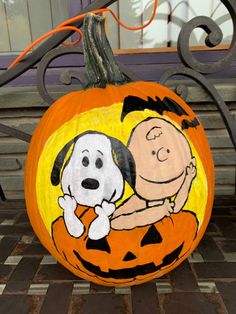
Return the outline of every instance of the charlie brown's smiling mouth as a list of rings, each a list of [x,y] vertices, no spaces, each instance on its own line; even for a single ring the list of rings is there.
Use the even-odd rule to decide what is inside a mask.
[[[180,178],[184,173],[184,170],[181,174],[174,178],[170,179],[166,181],[155,181],[149,180],[145,178],[140,175],[139,176],[140,178],[150,183],[157,184],[167,184],[176,180]]]

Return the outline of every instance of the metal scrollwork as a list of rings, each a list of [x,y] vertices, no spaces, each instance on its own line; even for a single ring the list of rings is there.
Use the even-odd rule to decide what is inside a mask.
[[[132,81],[139,81],[142,79],[139,77],[132,71],[126,66],[119,62],[117,62],[119,66],[119,67],[125,76],[131,80]]]
[[[200,62],[195,58],[193,53],[190,49],[190,37],[193,31],[197,28],[203,29],[207,33],[205,42],[208,47],[215,47],[222,42],[223,36],[221,29],[211,18],[200,16],[192,19],[183,26],[178,39],[178,53],[183,64],[172,69],[167,70],[162,76],[160,80],[160,84],[165,84],[170,78],[176,75],[182,75],[195,81],[210,95],[216,104],[223,119],[235,148],[236,148],[236,126],[232,116],[226,104],[213,85],[203,74],[215,73],[220,71],[229,66],[236,54],[236,0],[221,0],[230,13],[233,23],[234,31],[232,41],[230,47],[222,59],[210,64]],[[0,76],[0,87],[11,81],[25,72],[31,67],[40,61],[37,72],[37,84],[38,90],[41,96],[48,104],[52,104],[55,100],[47,90],[45,82],[47,68],[53,60],[63,55],[74,54],[82,55],[83,51],[80,45],[71,47],[57,47],[63,42],[72,35],[73,31],[66,31],[55,34],[43,43],[30,54],[24,58],[14,67],[8,70]],[[72,83],[72,79],[78,80],[82,86],[86,86],[87,82],[86,77],[82,71],[69,69],[62,72],[60,76],[60,81],[64,84],[68,85]],[[0,124],[0,132],[7,134],[30,143],[31,135],[4,125]],[[96,0],[78,14],[86,13],[93,10],[106,7],[118,0]],[[125,66],[119,63],[120,68],[125,75],[133,81],[141,80],[132,71]],[[176,93],[186,100],[188,93],[187,85],[181,83],[176,88]],[[78,27],[82,27],[83,19],[70,25]],[[6,198],[0,185],[0,199],[4,200]]]
[[[50,105],[56,100],[51,96],[47,90],[45,79],[46,79],[46,71],[50,64],[53,60],[62,56],[70,54],[76,54],[83,55],[83,50],[81,46],[71,46],[65,47],[61,46],[50,51],[44,56],[39,64],[37,71],[37,88],[39,93],[43,100],[44,100]],[[86,74],[78,70],[64,70],[60,76],[60,80],[63,84],[68,85],[72,84],[72,79],[77,79],[82,87],[87,87],[87,78]],[[140,80],[134,73],[125,66],[119,62],[119,66],[123,73],[133,81],[137,81]]]
[[[26,56],[14,67],[9,69],[0,76],[0,87],[6,84],[22,74],[41,60],[46,53],[58,46],[74,33],[73,31],[67,31],[63,32],[58,32],[48,39],[30,54]],[[94,10],[104,8],[109,6],[118,0],[98,0],[93,2],[84,9],[77,13],[80,14],[84,14]],[[83,20],[80,20],[69,25],[74,26],[79,28],[83,25]]]
[[[51,97],[47,90],[45,82],[46,72],[47,69],[50,63],[55,59],[63,55],[72,54],[78,54],[83,55],[83,50],[81,47],[75,46],[71,46],[73,47],[67,46],[69,47],[62,47],[56,48],[50,51],[44,56],[39,64],[37,72],[37,87],[38,91],[41,96],[48,104],[52,104],[55,100],[55,99]],[[67,85],[71,83],[72,77],[77,79],[78,80],[79,80],[81,85],[84,86],[86,85],[86,81],[84,77],[80,75],[79,71],[74,71],[68,70],[70,71],[64,71],[61,75],[60,79],[62,83],[67,84]]]
[[[186,100],[188,95],[188,87],[186,85],[182,84],[178,84],[175,89],[175,93],[183,99]],[[159,82],[164,85],[167,80],[167,79],[165,80],[164,78],[164,81],[162,77]]]
[[[85,73],[81,73],[77,70],[66,70],[61,73],[60,78],[61,83],[68,85],[72,84],[72,80],[75,79],[79,81],[82,86],[83,87],[87,86],[88,82],[87,77]]]
[[[176,75],[182,75],[194,80],[203,87],[205,91],[207,91],[215,102],[228,130],[230,137],[235,148],[236,148],[236,125],[231,114],[230,113],[228,108],[226,104],[213,85],[201,74],[189,68],[187,68],[183,66],[180,66],[173,69],[171,69],[165,72],[162,76],[160,80],[160,84],[165,84],[167,80]]]
[[[208,47],[215,47],[221,43],[223,38],[222,32],[219,26],[210,18],[203,16],[196,17],[191,20],[184,25],[181,30],[178,40],[178,52],[182,62],[187,66],[193,69],[198,72],[205,74],[215,73],[221,71],[230,64],[236,52],[236,0],[221,0],[228,10],[231,16],[233,22],[233,26],[234,30],[231,45],[224,57],[216,62],[209,64],[203,63],[199,61],[195,58],[190,50],[189,40],[192,33],[196,28],[200,28],[204,30],[207,34],[205,42]]]
[[[5,125],[0,123],[0,132],[13,137],[19,139],[28,143],[29,143],[31,139],[31,135],[22,131]]]
[[[206,44],[209,47],[214,47],[218,45],[222,42],[223,36],[222,32],[218,25],[210,18],[202,16],[194,18],[185,24],[182,29],[179,36],[177,45],[178,49],[178,53],[182,62],[186,66],[180,66],[167,70],[162,76],[160,80],[160,84],[165,84],[168,79],[176,75],[179,75],[187,77],[197,82],[212,98],[216,104],[221,115],[224,121],[232,142],[236,150],[236,124],[226,104],[212,83],[204,76],[201,74],[206,74],[215,73],[222,70],[231,63],[236,54],[236,0],[221,0],[222,2],[228,9],[233,21],[234,31],[230,48],[222,59],[214,63],[208,64],[198,61],[190,50],[189,40],[193,30],[197,28],[201,28],[207,33]],[[176,87],[176,93],[185,99],[187,95],[187,87],[182,84]]]

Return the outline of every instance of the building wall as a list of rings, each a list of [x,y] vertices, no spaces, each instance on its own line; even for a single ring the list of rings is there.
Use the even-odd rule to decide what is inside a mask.
[[[183,24],[187,21],[196,16],[203,15],[213,18],[221,28],[224,34],[224,39],[222,43],[230,43],[232,32],[232,21],[230,20],[228,12],[220,0],[200,0],[196,1],[184,0],[159,0],[157,14],[152,24],[144,30],[133,32],[128,31],[123,28],[118,26],[117,22],[108,14],[107,30],[113,49],[148,48],[156,48],[161,47],[176,46],[178,35]],[[0,54],[14,54],[22,50],[41,35],[53,28],[71,16],[78,14],[82,7],[86,7],[91,1],[83,0],[0,0],[0,28],[1,32],[0,41]],[[147,0],[119,0],[111,6],[111,7],[123,22],[131,26],[137,26],[142,25],[147,22],[151,15],[153,7],[153,1]],[[196,30],[191,37],[190,45],[204,45],[205,35],[202,30]]]
[[[211,18],[216,21],[223,31],[224,37],[223,43],[228,43],[230,42],[233,30],[232,22],[227,10],[220,0],[199,0],[195,1],[191,0],[159,0],[159,3],[156,17],[152,24],[144,30],[132,32],[119,27],[112,17],[108,13],[108,35],[114,49],[145,48],[152,48],[176,46],[178,35],[184,23],[197,16],[203,15]],[[118,1],[111,6],[111,7],[120,18],[122,21],[131,26],[136,26],[145,24],[149,19],[151,15],[153,7],[153,1],[147,0],[132,0],[128,1]],[[195,30],[192,35],[190,41],[190,45],[194,46],[199,45],[204,45],[205,35],[202,30]]]
[[[0,54],[10,54],[22,51],[33,41],[51,29],[54,28],[63,21],[69,18],[69,10],[70,0],[0,0],[0,28],[1,32],[0,41]]]

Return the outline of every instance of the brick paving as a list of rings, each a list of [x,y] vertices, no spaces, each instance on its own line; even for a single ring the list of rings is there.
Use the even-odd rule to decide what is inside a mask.
[[[152,281],[140,286],[122,288],[104,287],[88,282],[76,277],[59,264],[55,260],[39,242],[30,226],[23,201],[12,201],[0,202],[0,313],[8,314],[15,313],[23,314],[52,313],[62,314],[66,313],[93,314],[151,314],[155,313],[168,314],[173,314],[177,313],[186,314],[236,313],[236,201],[221,201],[214,206],[212,218],[205,235],[196,251],[176,269],[162,278]]]

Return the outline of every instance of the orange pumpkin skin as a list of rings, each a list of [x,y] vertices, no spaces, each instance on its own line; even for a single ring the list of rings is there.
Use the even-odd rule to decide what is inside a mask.
[[[83,244],[80,252],[84,257],[88,255],[87,261],[92,262],[106,272],[110,267],[110,262],[114,269],[124,269],[124,266],[135,267],[137,261],[122,261],[120,256],[118,260],[115,254],[123,254],[127,249],[125,243],[130,238],[131,247],[128,251],[134,250],[138,256],[137,250],[147,250],[146,254],[141,254],[142,258],[141,265],[149,263],[153,262],[157,266],[163,263],[162,259],[183,244],[181,256],[172,263],[146,275],[140,275],[136,277],[119,279],[115,278],[104,278],[86,270],[73,251],[83,239],[73,239],[67,234],[61,217],[53,226],[53,239],[46,228],[38,207],[36,188],[36,180],[39,160],[42,152],[49,138],[64,124],[76,116],[96,108],[108,107],[116,103],[122,103],[125,97],[129,95],[140,97],[145,100],[149,97],[155,99],[156,95],[161,99],[167,96],[174,100],[187,112],[189,120],[194,120],[195,115],[182,99],[165,87],[154,83],[138,82],[119,86],[109,85],[105,88],[94,88],[84,91],[74,92],[63,97],[52,105],[41,120],[32,138],[26,162],[25,183],[25,194],[28,213],[33,228],[42,243],[57,260],[76,275],[85,279],[94,281],[99,284],[120,286],[138,284],[167,273],[181,263],[197,246],[204,233],[210,218],[214,195],[214,167],[207,138],[201,125],[196,128],[185,129],[185,133],[193,144],[201,160],[207,180],[207,199],[203,221],[196,235],[197,221],[193,214],[185,212],[171,215],[171,218],[165,218],[154,225],[165,240],[162,244],[162,252],[153,257],[153,253],[148,254],[148,250],[153,250],[154,244],[141,249],[140,240],[149,227],[138,228],[128,231],[117,231],[111,230],[108,241],[113,250],[108,259],[95,264],[101,253],[104,259],[109,255],[105,253],[96,251],[98,257],[93,256],[94,252],[87,250]],[[183,117],[170,112],[164,112],[166,116],[180,126],[182,121]],[[61,255],[62,251],[66,252],[68,261]],[[89,214],[85,226],[92,220]],[[68,243],[68,248],[63,246]]]
[[[166,217],[160,222],[147,226],[131,229],[133,230],[115,230],[111,229],[109,234],[105,240],[97,241],[89,241],[87,232],[81,237],[77,239],[69,235],[66,228],[63,217],[59,217],[52,225],[52,234],[55,245],[61,256],[70,262],[73,266],[75,272],[79,272],[91,276],[92,280],[107,285],[111,285],[120,286],[138,284],[159,276],[169,271],[178,260],[179,264],[189,253],[192,249],[192,245],[197,233],[198,224],[195,215],[190,212],[183,211],[170,217]],[[96,216],[92,208],[84,209],[85,213],[82,220],[87,229]],[[77,215],[81,214],[81,209],[77,208]],[[185,233],[187,227],[189,232]]]

